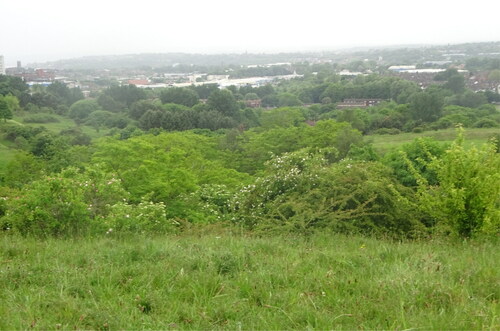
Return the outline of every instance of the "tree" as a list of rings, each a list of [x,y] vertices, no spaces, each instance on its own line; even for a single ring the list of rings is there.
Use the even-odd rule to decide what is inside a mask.
[[[97,99],[98,104],[105,110],[114,112],[118,112],[126,107],[125,106],[125,105],[121,103],[117,102],[111,97],[110,96],[105,94],[101,94]]]
[[[77,120],[82,120],[86,118],[93,112],[99,109],[100,107],[98,103],[94,100],[80,100],[71,105],[70,109],[69,110],[69,117],[74,119]]]
[[[391,99],[395,101],[400,104],[404,104],[408,102],[408,98],[414,93],[419,92],[420,88],[417,84],[411,81],[403,80],[402,79],[393,82],[390,87],[390,93]]]
[[[19,99],[16,96],[12,95],[7,95],[3,97],[3,99],[8,105],[10,109],[13,113],[21,110]]]
[[[460,93],[464,91],[465,89],[465,81],[464,77],[460,74],[457,73],[449,77],[447,81],[443,86],[448,89],[449,89],[455,93]]]
[[[123,86],[113,86],[107,89],[103,93],[109,96],[115,100],[116,102],[124,104],[129,108],[133,103],[147,98],[146,92],[142,89],[138,88],[134,85],[125,85]]]
[[[301,100],[295,95],[290,93],[282,93],[278,95],[278,103],[280,107],[287,107],[300,106],[303,104]]]
[[[12,112],[8,104],[4,99],[3,97],[0,97],[0,118],[4,119],[4,121],[5,123],[7,119],[11,119],[13,116]]]
[[[130,106],[129,112],[129,116],[133,119],[138,121],[141,117],[143,115],[149,110],[158,110],[158,106],[153,103],[152,101],[148,100],[141,100],[134,103]]]
[[[410,108],[411,116],[416,120],[421,120],[425,122],[431,122],[439,118],[442,110],[443,102],[442,98],[438,95],[434,93],[424,92],[419,92],[413,94],[409,99]]]
[[[199,102],[199,96],[194,90],[186,88],[179,88],[173,87],[175,88],[169,88],[161,92],[160,97],[162,103],[173,103],[183,105],[188,107],[192,107]]]
[[[228,90],[222,90],[218,89],[213,91],[210,95],[208,99],[207,104],[210,110],[216,110],[220,112],[226,116],[230,116],[231,117],[235,116],[239,108],[238,104],[233,94]]]
[[[83,94],[79,88],[68,88],[66,84],[58,81],[55,81],[47,87],[47,92],[53,95],[58,99],[59,103],[69,106],[75,102],[84,98]]]
[[[139,121],[139,125],[141,129],[148,130],[154,128],[158,128],[162,127],[162,122],[164,114],[164,112],[160,110],[155,110],[149,109],[151,110],[147,110],[140,118]]]
[[[284,107],[270,110],[262,113],[260,121],[262,127],[266,129],[277,127],[285,127],[298,126],[304,123],[305,119],[301,111],[297,108]]]

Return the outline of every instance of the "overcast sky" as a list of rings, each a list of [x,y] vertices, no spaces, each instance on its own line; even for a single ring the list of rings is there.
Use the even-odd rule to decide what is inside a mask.
[[[449,0],[291,0],[287,1],[267,0],[136,0],[88,0],[82,1],[60,0],[0,0],[0,55],[4,55],[7,66],[15,65],[16,61],[31,62],[92,55],[163,52],[217,53],[222,52],[262,52],[328,50],[357,46],[373,46],[403,44],[440,44],[485,41],[500,41],[500,0],[453,1]]]

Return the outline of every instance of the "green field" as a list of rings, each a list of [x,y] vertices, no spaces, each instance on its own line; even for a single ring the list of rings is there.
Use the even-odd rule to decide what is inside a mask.
[[[255,237],[232,233],[228,230],[202,233],[196,233],[147,238],[139,235],[120,239],[113,234],[93,239],[54,239],[40,240],[6,236],[0,238],[0,329],[64,329],[209,329],[248,330],[371,329],[500,330],[500,250],[497,242],[442,242],[438,241],[394,242],[384,240],[324,233],[307,237],[297,236]]]
[[[411,142],[417,138],[424,137],[430,137],[435,139],[435,140],[447,143],[451,143],[456,137],[456,129],[443,129],[445,130],[428,131],[420,133],[402,133],[395,135],[369,135],[365,136],[365,141],[373,143],[374,149],[381,153],[384,153],[398,148],[407,143]],[[484,143],[494,134],[500,134],[500,128],[467,128],[465,131],[466,144],[470,145],[476,145]]]
[[[50,131],[56,134],[60,133],[63,130],[71,128],[76,127],[75,121],[69,118],[53,114],[52,116],[58,119],[60,122],[48,123],[23,123],[23,116],[16,116],[11,120],[21,125],[25,125],[35,127],[45,127]],[[92,139],[101,137],[105,135],[109,132],[109,129],[100,129],[98,133],[94,128],[84,125],[79,126],[82,132],[90,136]]]
[[[68,118],[56,115],[52,115],[59,120],[59,122],[38,124],[39,123],[23,123],[23,117],[15,116],[12,120],[8,120],[7,123],[9,125],[13,123],[20,125],[23,125],[35,127],[44,127],[53,133],[57,134],[66,129],[72,128],[76,126],[74,121]],[[2,134],[2,128],[5,124],[1,120],[0,125],[0,173],[3,172],[6,165],[13,157],[16,151],[12,142],[3,139]],[[97,139],[106,135],[109,133],[109,129],[102,129],[97,132],[94,128],[87,126],[80,126],[81,131],[88,135],[93,139]]]

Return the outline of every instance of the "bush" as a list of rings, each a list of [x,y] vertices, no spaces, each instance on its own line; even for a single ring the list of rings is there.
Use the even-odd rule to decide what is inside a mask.
[[[329,165],[323,151],[319,153],[311,153],[306,150],[285,154],[271,160],[267,166],[267,175],[259,179],[252,185],[246,187],[237,194],[233,204],[236,214],[234,220],[251,227],[258,228],[300,231],[316,228],[326,228],[345,233],[359,232],[364,233],[385,233],[393,235],[410,235],[416,231],[420,231],[422,227],[419,221],[414,219],[410,211],[413,206],[404,203],[402,196],[411,195],[411,191],[404,188],[392,178],[388,169],[376,162],[357,162],[350,160],[345,160],[335,164]]]
[[[28,123],[55,123],[60,122],[58,118],[52,115],[44,113],[36,113],[38,114],[33,114],[25,117],[23,118],[23,122]]]
[[[475,128],[494,128],[499,127],[499,124],[495,120],[488,118],[484,118],[479,120],[472,125]]]
[[[464,149],[463,129],[460,129],[457,139],[441,158],[435,158],[430,161],[427,166],[437,173],[438,185],[430,185],[425,178],[414,171],[419,183],[418,194],[421,211],[431,216],[439,227],[446,232],[463,237],[469,237],[480,234],[498,235],[500,231],[500,156],[497,152],[497,147],[493,141],[483,145],[480,149],[474,147],[468,150]]]
[[[165,206],[162,202],[156,203],[144,200],[137,205],[121,202],[115,204],[110,207],[110,212],[107,216],[104,223],[107,225],[107,234],[114,232],[122,232],[141,233],[145,232],[152,233],[160,233],[171,232],[178,223],[174,220],[167,220]]]
[[[7,211],[0,221],[2,228],[9,228],[24,235],[47,236],[72,236],[97,231],[104,226],[101,221],[109,213],[110,205],[128,197],[128,195],[123,189],[119,180],[112,175],[106,174],[95,168],[82,172],[76,169],[70,168],[55,176],[46,176],[27,185],[15,196],[9,196],[6,201]]]
[[[396,128],[379,128],[372,133],[374,134],[378,134],[383,135],[387,134],[392,135],[396,135],[401,133],[401,130],[400,130]]]
[[[429,168],[428,164],[431,160],[444,154],[446,147],[442,144],[429,137],[415,139],[413,142],[403,145],[401,149],[387,153],[383,159],[383,163],[391,168],[398,181],[404,185],[413,187],[417,186],[417,180],[419,175],[422,176],[432,185],[437,185],[437,179],[435,171]],[[418,176],[414,176],[414,171],[418,171]]]

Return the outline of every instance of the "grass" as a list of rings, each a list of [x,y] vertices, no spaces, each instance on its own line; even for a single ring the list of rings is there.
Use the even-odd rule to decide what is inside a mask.
[[[428,131],[420,133],[402,133],[395,135],[369,135],[365,136],[365,140],[373,143],[375,150],[383,154],[389,151],[400,148],[404,144],[411,142],[417,138],[424,137],[431,137],[438,141],[445,143],[451,143],[456,137],[456,129],[443,129],[445,130]],[[491,136],[500,132],[500,128],[467,128],[465,131],[466,142],[469,146],[482,144],[488,140]]]
[[[57,118],[60,122],[50,123],[23,123],[23,117],[18,115],[15,116],[12,120],[8,120],[7,123],[37,127],[46,127],[51,133],[59,134],[63,130],[75,127],[76,125],[74,121],[66,117],[59,116],[54,114],[53,116]],[[13,142],[3,139],[2,128],[4,122],[0,120],[0,174],[2,174],[7,164],[13,157],[17,151]],[[80,126],[81,131],[88,135],[93,139],[96,139],[104,136],[108,134],[110,130],[108,129],[101,129],[98,133],[94,128],[87,126]]]
[[[260,238],[221,232],[149,238],[138,235],[126,238],[108,237],[67,240],[57,239],[40,240],[10,236],[0,237],[0,329],[220,329],[243,330],[324,329],[500,329],[500,251],[497,243],[489,242],[448,243],[436,241],[400,243],[361,237],[350,237],[324,233],[310,237],[284,236]]]
[[[2,173],[5,167],[12,159],[15,153],[15,150],[10,148],[2,143],[0,141],[0,173]]]
[[[63,130],[75,127],[76,125],[74,121],[70,118],[54,114],[50,114],[59,120],[59,122],[43,123],[23,123],[23,115],[18,115],[14,116],[12,121],[17,123],[21,125],[36,127],[44,127],[53,133],[58,134]],[[109,129],[100,129],[98,133],[94,128],[85,125],[81,125],[80,128],[82,132],[88,135],[93,139],[99,138],[105,136],[109,131]]]

